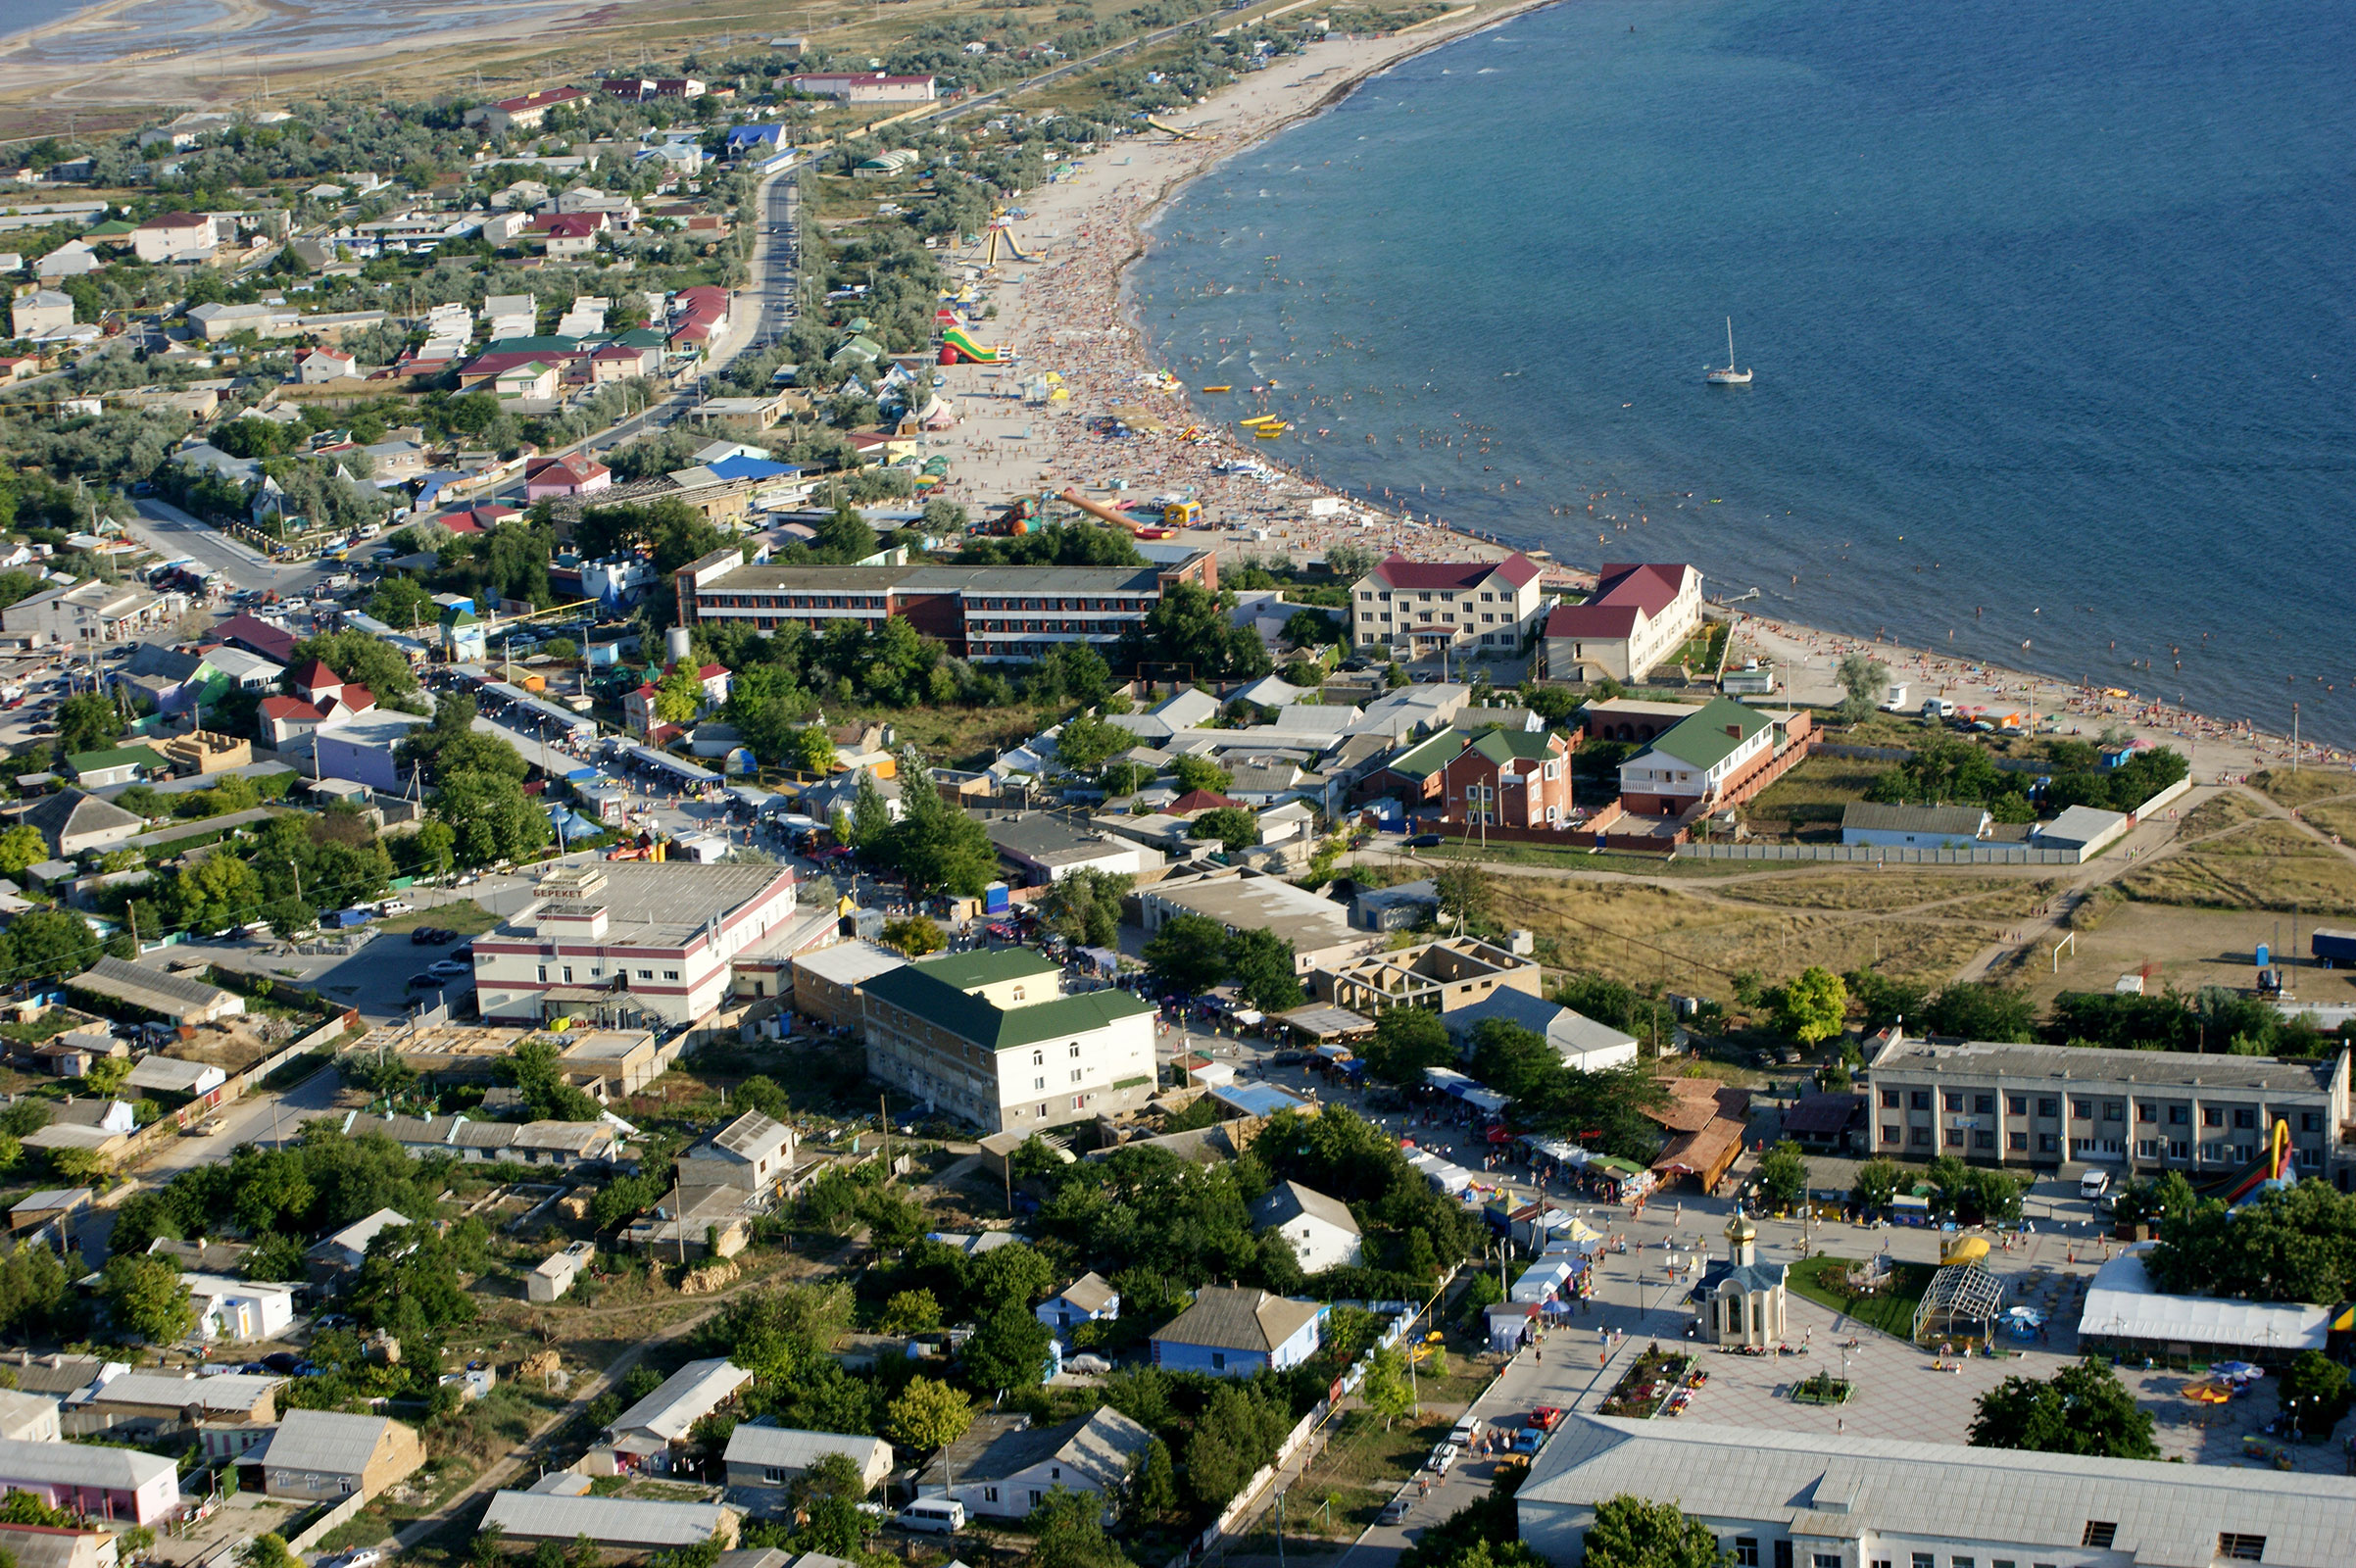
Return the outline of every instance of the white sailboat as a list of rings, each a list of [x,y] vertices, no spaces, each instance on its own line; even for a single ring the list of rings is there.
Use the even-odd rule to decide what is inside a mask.
[[[1722,368],[1713,367],[1706,369],[1705,378],[1709,385],[1749,385],[1752,380],[1752,371],[1747,368],[1738,369],[1735,363],[1734,346],[1730,316],[1727,319],[1727,331],[1729,346],[1729,363]]]

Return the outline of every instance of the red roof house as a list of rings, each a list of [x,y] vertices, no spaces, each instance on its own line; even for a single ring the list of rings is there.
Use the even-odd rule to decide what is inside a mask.
[[[601,464],[580,454],[565,458],[539,458],[526,463],[526,499],[532,501],[554,497],[581,495],[612,487],[612,471]]]
[[[1548,678],[1559,680],[1601,679],[1639,681],[1677,650],[1701,624],[1701,574],[1688,564],[1605,564],[1601,568],[1596,592],[1583,605],[1557,607],[1549,613],[1543,633],[1542,667]]]

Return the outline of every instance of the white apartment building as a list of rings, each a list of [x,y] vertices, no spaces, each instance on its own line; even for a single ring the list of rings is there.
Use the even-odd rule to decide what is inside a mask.
[[[1662,661],[1674,655],[1702,624],[1701,573],[1688,564],[1606,564],[1600,567],[1596,592],[1584,604],[1554,607],[1546,620],[1541,652],[1544,674],[1550,679],[1642,681]]]
[[[1394,553],[1351,587],[1350,641],[1356,647],[1409,645],[1419,655],[1443,652],[1517,652],[1537,626],[1543,607],[1540,566],[1518,552],[1501,562],[1421,563]]]
[[[1515,1497],[1521,1540],[1552,1564],[1579,1564],[1599,1504],[1622,1494],[1672,1505],[1708,1526],[1737,1568],[2202,1568],[2233,1561],[2301,1568],[2345,1564],[2356,1536],[2356,1479],[2315,1474],[2278,1474],[2239,1467],[2127,1460],[1572,1413],[1545,1445]]]
[[[796,881],[791,869],[765,864],[614,862],[558,870],[541,878],[534,901],[475,943],[475,991],[485,1019],[529,1022],[626,999],[651,1019],[682,1025],[716,1009],[729,994],[733,960],[763,956],[788,938],[796,906]]]
[[[871,977],[860,986],[868,1070],[872,1075],[923,1099],[929,1107],[964,1117],[988,1132],[1036,1130],[1142,1107],[1154,1090],[1153,1006],[1119,989],[1061,995],[1059,966],[1032,951],[1004,950],[948,955],[904,965]]]

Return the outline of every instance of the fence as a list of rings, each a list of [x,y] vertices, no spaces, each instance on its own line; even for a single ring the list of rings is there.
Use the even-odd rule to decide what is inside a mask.
[[[347,1008],[323,1024],[225,1080],[221,1085],[141,1129],[113,1156],[112,1164],[121,1171],[134,1167],[164,1143],[179,1136],[185,1129],[203,1121],[267,1078],[275,1070],[317,1049],[337,1040],[360,1020],[356,1010]]]
[[[1973,848],[1926,848],[1741,842],[1737,843],[1686,843],[1676,850],[1681,858],[1748,861],[1888,862],[1900,864],[1988,865],[2078,864],[2086,858],[2077,851],[2007,845]]]
[[[368,1494],[356,1493],[315,1518],[296,1535],[287,1541],[289,1550],[299,1555],[315,1548],[334,1530],[357,1516],[369,1500]]]

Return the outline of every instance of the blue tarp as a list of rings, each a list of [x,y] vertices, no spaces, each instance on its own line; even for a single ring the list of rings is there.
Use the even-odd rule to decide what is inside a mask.
[[[778,463],[739,454],[706,466],[724,480],[755,480],[797,476],[805,471],[802,466]]]

